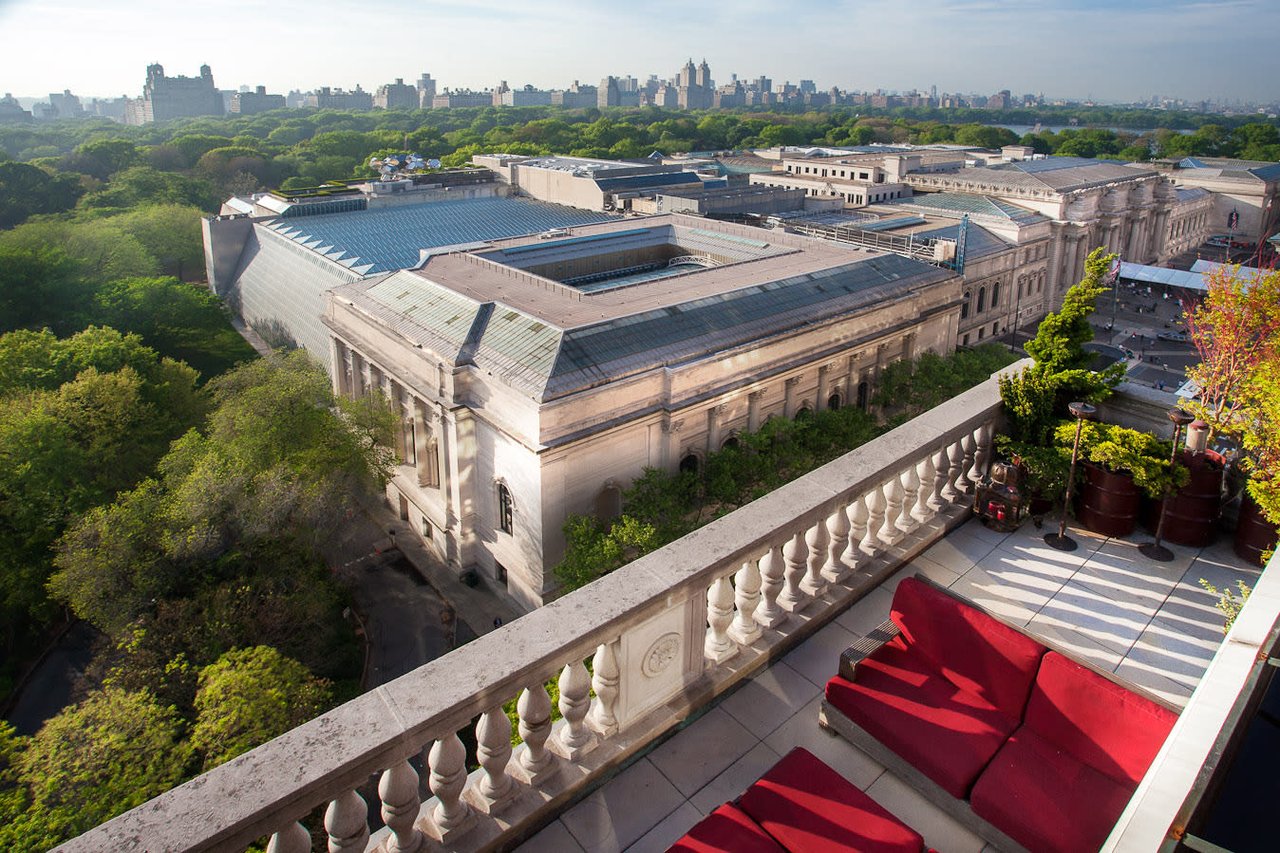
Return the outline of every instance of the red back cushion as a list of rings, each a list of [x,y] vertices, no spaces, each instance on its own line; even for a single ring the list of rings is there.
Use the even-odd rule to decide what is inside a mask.
[[[748,816],[730,803],[725,803],[693,827],[688,833],[669,848],[668,853],[785,853],[784,849]]]
[[[923,654],[935,664],[940,675],[958,687],[980,696],[1009,716],[1020,720],[1045,647],[1029,637],[1003,624],[948,594],[914,578],[900,581],[891,606],[891,618],[914,653]]]
[[[1024,722],[1027,727],[1052,744],[1113,779],[1136,785],[1144,775],[1177,719],[1176,714],[1051,650],[1045,655],[1028,703]]]

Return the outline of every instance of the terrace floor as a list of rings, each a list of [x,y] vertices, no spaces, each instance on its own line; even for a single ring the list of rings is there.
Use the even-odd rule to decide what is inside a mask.
[[[1181,706],[1187,701],[1221,641],[1223,619],[1214,597],[1198,584],[1202,577],[1220,589],[1242,580],[1252,586],[1261,570],[1237,559],[1226,536],[1202,550],[1169,545],[1176,557],[1168,564],[1143,558],[1136,547],[1151,538],[1141,531],[1124,539],[1108,539],[1072,527],[1068,533],[1079,542],[1078,551],[1063,553],[1044,545],[1041,531],[1028,522],[1012,534],[995,533],[971,519],[869,593],[799,647],[730,694],[696,720],[568,810],[519,849],[527,853],[587,851],[662,851],[718,806],[737,796],[794,746],[805,746],[925,836],[927,845],[950,851],[983,851],[984,843],[854,746],[818,727],[818,707],[824,684],[835,671],[840,651],[887,619],[893,592],[900,578],[921,573],[1063,649]]]

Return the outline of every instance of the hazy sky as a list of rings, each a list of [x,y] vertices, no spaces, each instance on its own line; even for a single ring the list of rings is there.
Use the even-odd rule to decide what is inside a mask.
[[[35,97],[67,88],[80,95],[139,95],[148,63],[161,62],[169,75],[195,75],[208,62],[220,88],[264,84],[273,92],[330,86],[374,88],[399,76],[411,82],[426,70],[444,86],[485,88],[505,79],[514,87],[563,88],[575,79],[595,83],[605,74],[670,77],[688,56],[707,59],[717,82],[766,74],[778,82],[811,78],[822,88],[928,90],[990,93],[1002,89],[1067,97],[1125,101],[1159,95],[1268,102],[1280,100],[1280,0],[910,0],[793,0],[784,3],[734,0],[718,3],[661,0],[627,3],[576,0],[449,2],[334,2],[330,0],[229,0],[199,5],[170,0],[0,0],[0,91]]]

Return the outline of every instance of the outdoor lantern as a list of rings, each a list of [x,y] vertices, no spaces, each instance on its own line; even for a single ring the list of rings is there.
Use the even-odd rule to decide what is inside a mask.
[[[1026,506],[1021,485],[1021,472],[1015,465],[1005,462],[997,462],[992,465],[989,476],[978,484],[975,494],[974,510],[985,525],[991,529],[1003,532],[1014,531],[1026,516]]]

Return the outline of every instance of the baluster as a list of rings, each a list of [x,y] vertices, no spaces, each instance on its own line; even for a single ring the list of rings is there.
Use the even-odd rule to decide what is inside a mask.
[[[560,692],[559,707],[565,723],[558,734],[558,741],[562,754],[574,762],[595,748],[597,742],[594,732],[585,725],[585,718],[590,708],[590,677],[583,661],[573,661],[564,667],[559,678],[559,688]]]
[[[551,703],[543,685],[539,683],[523,691],[517,703],[518,721],[518,732],[526,748],[519,753],[518,765],[529,785],[536,785],[559,770],[554,755],[544,748],[551,731]]]
[[[778,597],[778,605],[790,612],[797,612],[805,606],[807,599],[800,586],[806,567],[807,547],[804,541],[804,533],[798,531],[791,537],[783,548],[784,572],[784,586]]]
[[[707,597],[707,619],[709,626],[704,643],[704,654],[713,664],[719,664],[731,658],[738,653],[738,646],[728,635],[727,630],[733,618],[733,589],[727,576],[718,579],[709,587]]]
[[[761,627],[756,623],[754,615],[761,599],[761,590],[762,582],[760,572],[754,560],[746,560],[735,576],[734,587],[736,614],[728,633],[733,640],[744,646],[754,643],[761,636]]]
[[[471,809],[461,798],[467,777],[465,748],[455,731],[434,742],[428,756],[428,763],[430,768],[429,787],[438,800],[432,816],[442,842],[446,842],[468,831],[475,824],[475,816]]]
[[[415,853],[421,846],[423,839],[421,833],[414,825],[417,819],[421,802],[419,795],[419,776],[407,760],[393,765],[382,773],[378,787],[383,820],[393,833],[386,846],[387,853]],[[507,726],[508,734],[506,740],[509,745],[509,724],[504,715],[503,719]]]
[[[808,551],[805,574],[800,585],[802,591],[811,598],[820,598],[826,588],[827,584],[821,573],[827,557],[827,544],[829,539],[824,519],[819,519],[804,533],[804,541]]]
[[[762,580],[762,599],[754,615],[756,623],[766,628],[774,628],[784,622],[789,615],[780,605],[779,600],[783,584],[783,561],[779,546],[775,545],[759,559],[759,569]]]
[[[895,475],[882,485],[886,504],[885,516],[882,527],[879,533],[879,538],[888,547],[892,547],[902,540],[903,535],[897,526],[897,520],[902,511],[903,502],[901,484]]]
[[[592,685],[597,697],[587,720],[597,732],[605,737],[613,735],[618,729],[615,706],[619,691],[620,671],[612,644],[604,643],[597,648],[593,661]]]
[[[990,432],[991,428],[989,424],[984,424],[975,429],[973,436],[975,449],[973,469],[969,473],[969,479],[975,488],[986,477],[989,458]]]
[[[853,499],[846,511],[849,522],[849,531],[847,545],[842,556],[845,564],[855,571],[863,566],[867,558],[861,548],[861,544],[867,531],[868,510],[863,496],[858,496]]]
[[[954,503],[961,498],[967,485],[964,480],[964,476],[967,469],[964,464],[964,451],[961,441],[957,440],[949,445],[947,452],[949,461],[949,481],[951,493],[950,502]]]
[[[267,853],[312,853],[312,841],[310,833],[300,822],[294,822],[287,827],[273,834],[270,839],[266,849]]]
[[[347,792],[330,802],[324,817],[324,825],[328,838],[328,853],[363,853],[370,837],[367,822],[368,809],[366,802],[353,790]]]
[[[506,772],[512,752],[510,737],[510,722],[500,704],[484,712],[477,726],[477,759],[483,770],[475,790],[476,803],[488,814],[494,814],[510,803],[517,790],[514,779]]]
[[[941,512],[947,507],[954,496],[951,487],[951,466],[947,447],[943,447],[934,454],[935,473],[934,496],[934,508],[937,512]]]
[[[924,524],[930,521],[934,514],[931,505],[935,485],[936,475],[932,454],[926,454],[916,467],[920,486],[917,497],[917,501],[913,514],[918,524]]]
[[[918,525],[914,512],[920,489],[920,485],[915,465],[911,465],[898,477],[903,496],[902,510],[897,523],[898,529],[905,534],[912,532]]]
[[[859,548],[869,557],[873,557],[879,554],[883,547],[879,537],[879,532],[884,522],[886,502],[881,487],[877,485],[872,487],[864,497],[868,511],[867,530]]]
[[[838,583],[846,577],[851,565],[845,562],[844,556],[849,544],[850,523],[844,507],[838,506],[825,522],[829,540],[827,559],[822,568],[822,577],[830,583]]]
[[[963,454],[956,482],[958,490],[967,495],[972,494],[973,484],[970,478],[971,472],[975,468],[976,448],[976,442],[972,433],[967,433],[962,437],[960,442]]]

